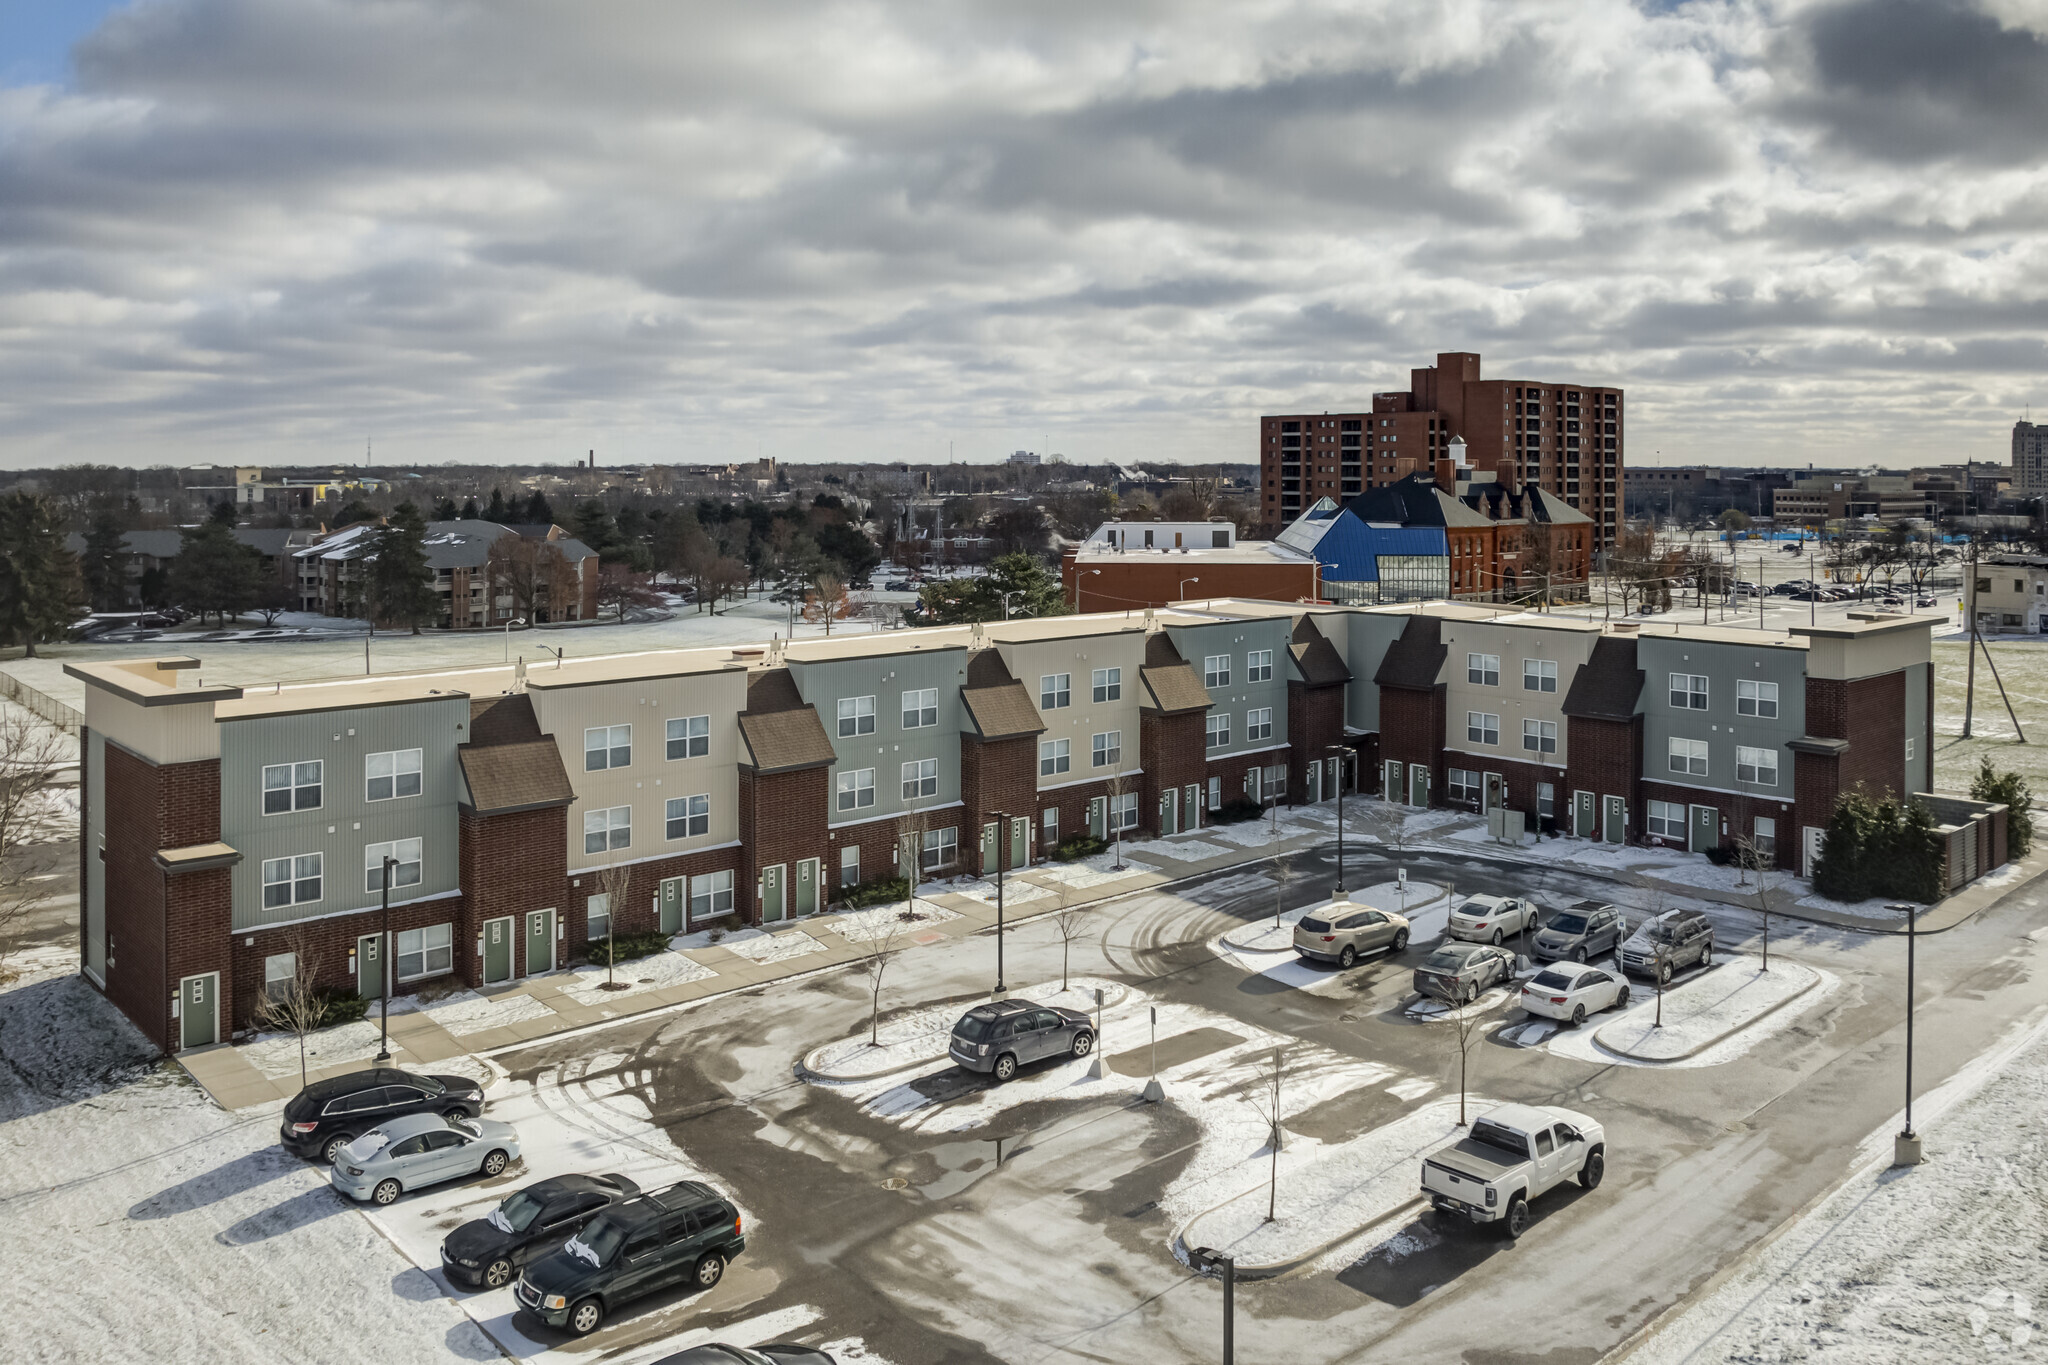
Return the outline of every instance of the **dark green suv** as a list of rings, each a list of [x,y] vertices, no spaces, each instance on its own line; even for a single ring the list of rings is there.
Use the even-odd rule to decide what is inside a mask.
[[[626,1302],[681,1283],[708,1290],[721,1279],[725,1263],[745,1249],[741,1218],[735,1207],[716,1191],[699,1182],[685,1180],[662,1192],[640,1195],[600,1213],[560,1249],[528,1267],[514,1288],[518,1305],[551,1326],[582,1336],[597,1330],[610,1312]]]

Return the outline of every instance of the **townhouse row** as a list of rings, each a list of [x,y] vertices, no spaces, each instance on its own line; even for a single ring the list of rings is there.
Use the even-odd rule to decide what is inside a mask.
[[[441,982],[485,986],[578,963],[602,936],[783,920],[823,909],[851,887],[879,878],[980,874],[1039,861],[1080,833],[1172,835],[1200,829],[1230,805],[1329,801],[1342,785],[1410,805],[1521,810],[1530,825],[1596,839],[1665,842],[1699,850],[1746,838],[1781,857],[1811,849],[1841,789],[1925,790],[1932,722],[1929,619],[1882,617],[1787,633],[1594,621],[1443,602],[1360,609],[1227,600],[1153,613],[1092,615],[727,649],[688,650],[243,689],[206,683],[195,660],[175,657],[67,667],[86,684],[81,968],[165,1050],[207,1045],[248,1027],[259,1000],[309,961],[323,983],[368,994]],[[389,876],[390,963],[381,938]]]

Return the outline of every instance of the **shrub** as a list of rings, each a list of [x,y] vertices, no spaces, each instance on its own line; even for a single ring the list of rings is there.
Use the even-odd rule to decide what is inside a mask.
[[[856,885],[843,892],[842,899],[848,908],[859,909],[875,905],[907,900],[909,896],[909,886],[907,876],[877,877]]]
[[[1716,845],[1705,850],[1705,855],[1711,863],[1717,866],[1728,866],[1736,861],[1737,851],[1732,847]]]
[[[1210,823],[1235,824],[1261,819],[1265,810],[1259,803],[1239,794],[1210,815]]]
[[[315,995],[325,1003],[326,1009],[322,1027],[360,1021],[366,1017],[371,1000],[357,994],[354,989],[343,987],[323,987],[315,991]]]
[[[591,943],[586,954],[588,962],[597,965],[607,965],[644,957],[663,950],[667,947],[670,935],[657,930],[623,935],[614,935],[610,941],[600,939]]]
[[[1889,897],[1929,904],[1941,899],[1945,848],[1924,808],[1910,802],[1903,808],[1893,800],[1875,800],[1860,790],[1840,796],[1823,840],[1812,878],[1815,889],[1831,899],[1852,902],[1878,897]]]
[[[1064,840],[1054,849],[1051,855],[1057,861],[1072,862],[1086,858],[1103,851],[1106,846],[1105,841],[1091,834],[1083,833]]]
[[[2009,808],[2007,843],[2008,858],[2015,861],[2026,856],[2030,848],[2033,831],[2031,816],[2031,790],[2027,780],[2016,772],[1997,773],[1992,767],[1988,758],[1984,758],[1972,783],[1971,795],[1974,800],[2006,804]]]

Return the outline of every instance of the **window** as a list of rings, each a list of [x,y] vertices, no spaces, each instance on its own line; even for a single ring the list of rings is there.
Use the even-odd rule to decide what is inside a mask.
[[[869,768],[842,772],[837,775],[837,809],[842,812],[873,806],[875,801],[875,769]]]
[[[1498,655],[1468,653],[1468,683],[1475,685],[1498,686],[1500,661]]]
[[[1208,779],[1207,808],[1212,812],[1220,810],[1222,805],[1222,781],[1220,777],[1213,776]]]
[[[708,756],[710,721],[709,715],[671,719],[666,722],[666,758],[672,760]]]
[[[322,897],[322,874],[323,854],[316,853],[266,860],[262,863],[263,906],[267,909],[319,901]]]
[[[1707,741],[1673,737],[1668,742],[1667,764],[1670,772],[1704,777],[1709,771]]]
[[[1041,814],[1040,826],[1043,843],[1048,847],[1055,847],[1059,844],[1060,813],[1058,807],[1044,809]]]
[[[1555,754],[1557,750],[1557,726],[1555,722],[1525,719],[1522,724],[1522,745],[1525,750],[1542,754]]]
[[[274,1001],[285,999],[292,992],[297,968],[296,955],[289,952],[265,957],[264,993],[267,998]]]
[[[902,728],[909,729],[937,726],[937,689],[923,689],[902,692]]]
[[[1915,743],[1914,739],[1910,737],[1904,740],[1905,746],[1905,760],[1912,761],[1915,756]]]
[[[263,815],[320,808],[322,801],[322,761],[312,761],[265,766],[262,770],[263,798]]]
[[[1468,712],[1468,742],[1476,744],[1491,745],[1499,745],[1499,718],[1497,714],[1490,713]]]
[[[399,932],[396,936],[395,968],[397,979],[402,981],[451,972],[453,966],[452,925],[446,923],[413,930]]]
[[[1061,673],[1041,676],[1040,705],[1042,710],[1060,709],[1071,705],[1070,674]]]
[[[631,834],[631,808],[627,806],[587,811],[584,816],[585,853],[592,854],[629,847]]]
[[[938,760],[934,758],[907,762],[901,765],[902,799],[908,801],[934,796],[937,789]]]
[[[1704,710],[1708,707],[1708,681],[1706,675],[1695,675],[1675,673],[1669,675],[1670,704],[1673,708]]]
[[[586,940],[594,942],[605,938],[610,933],[609,894],[599,892],[586,898]]]
[[[839,886],[843,889],[859,885],[860,880],[861,852],[859,844],[848,844],[840,850]]]
[[[1231,655],[1220,655],[1206,656],[1204,662],[1204,686],[1211,689],[1229,687],[1231,682]]]
[[[1271,738],[1273,730],[1272,708],[1256,708],[1247,711],[1246,737],[1248,742]]]
[[[1468,802],[1477,803],[1482,797],[1482,776],[1476,771],[1451,768],[1448,772],[1447,799],[1453,802]]]
[[[1099,768],[1119,765],[1121,756],[1120,739],[1120,731],[1112,731],[1093,735],[1091,743],[1092,766]]]
[[[1070,769],[1070,739],[1041,741],[1039,746],[1040,776],[1050,776],[1067,773]]]
[[[1679,838],[1685,837],[1685,807],[1681,804],[1651,800],[1648,804],[1647,832],[1651,835]]]
[[[1108,800],[1108,830],[1113,832],[1136,829],[1138,824],[1138,793],[1132,792],[1111,796]]]
[[[1740,680],[1738,684],[1738,714],[1763,718],[1775,718],[1778,714],[1778,683]]]
[[[626,767],[630,762],[630,725],[610,726],[585,729],[586,772]]]
[[[668,799],[665,804],[666,838],[670,840],[707,835],[710,800],[708,793]]]
[[[1273,650],[1248,651],[1247,658],[1247,681],[1252,682],[1269,681],[1272,677],[1273,657]]]
[[[1120,699],[1121,692],[1120,688],[1121,668],[1107,668],[1092,670],[1092,702],[1099,703]]]
[[[734,873],[730,870],[691,877],[689,916],[692,921],[731,913],[734,908]]]
[[[1756,817],[1753,824],[1752,846],[1759,859],[1774,864],[1776,851],[1775,819],[1765,817]]]
[[[1537,794],[1538,815],[1540,819],[1555,819],[1555,790],[1553,784],[1543,783],[1538,785]]]
[[[1523,659],[1523,685],[1525,690],[1552,693],[1557,691],[1558,672],[1556,662],[1551,660]]]
[[[1206,717],[1205,726],[1206,747],[1212,749],[1226,747],[1231,743],[1231,716],[1227,713],[1211,713]]]
[[[372,754],[366,757],[366,801],[377,801],[417,796],[421,793],[422,749],[415,749]]]
[[[1754,748],[1738,745],[1737,750],[1737,781],[1776,786],[1778,782],[1778,754],[1775,748]]]
[[[840,698],[837,702],[837,734],[841,738],[872,734],[875,730],[875,697],[867,696]]]
[[[957,830],[951,826],[941,829],[925,831],[923,842],[922,867],[927,872],[951,865],[957,861]]]
[[[373,894],[383,890],[383,863],[387,856],[396,860],[391,883],[393,889],[419,885],[422,880],[422,841],[419,837],[367,845],[365,851],[366,889]]]

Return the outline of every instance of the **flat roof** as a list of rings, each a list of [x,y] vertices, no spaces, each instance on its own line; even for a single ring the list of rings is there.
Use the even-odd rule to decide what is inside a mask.
[[[143,707],[229,700],[243,695],[242,688],[226,685],[179,686],[179,677],[184,671],[200,669],[201,661],[194,657],[181,655],[132,659],[102,663],[65,663],[64,674],[80,679],[90,687],[99,686]]]
[[[1132,547],[1121,549],[1094,542],[1086,543],[1074,553],[1075,562],[1081,564],[1131,563],[1143,564],[1161,561],[1200,563],[1286,564],[1307,567],[1315,562],[1311,556],[1276,542],[1252,541],[1225,547],[1201,546]]]
[[[1743,645],[1754,647],[1804,649],[1809,647],[1807,640],[1793,638],[1782,630],[1729,627],[1725,626],[1645,621],[1631,631],[1615,629],[1618,623],[1609,623],[1607,629],[1610,634],[1624,635],[1633,634],[1643,638],[1671,639]]]
[[[1844,623],[1790,628],[1793,634],[1822,638],[1860,638],[1917,629],[1931,629],[1945,622],[1945,617],[1928,614],[1852,613]]]

